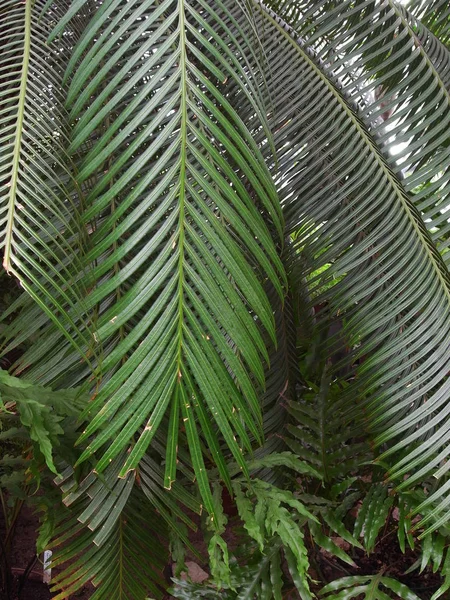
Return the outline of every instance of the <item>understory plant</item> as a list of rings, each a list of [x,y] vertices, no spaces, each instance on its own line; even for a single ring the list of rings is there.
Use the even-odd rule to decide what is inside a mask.
[[[28,495],[44,481],[39,548],[53,550],[53,591],[63,600],[92,582],[92,600],[140,600],[165,597],[249,600],[385,598],[421,599],[421,591],[391,564],[362,573],[363,556],[379,552],[388,537],[401,555],[415,555],[408,570],[439,574],[431,598],[445,597],[450,587],[449,513],[450,355],[449,193],[450,189],[450,14],[447,1],[337,0],[3,0],[0,7],[0,238],[5,273],[20,286],[21,294],[6,301],[0,331],[6,372],[1,372],[0,482],[7,482],[14,461],[20,461],[21,493]],[[202,583],[182,578],[192,560],[204,566],[208,578]],[[5,484],[4,505],[14,505],[18,491]],[[21,443],[10,454],[17,429]]]

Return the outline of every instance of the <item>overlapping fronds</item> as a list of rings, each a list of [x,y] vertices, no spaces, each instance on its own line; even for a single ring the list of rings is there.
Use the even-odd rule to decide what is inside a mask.
[[[422,525],[443,527],[449,519],[450,357],[450,224],[450,55],[448,47],[448,10],[442,2],[412,2],[409,9],[393,0],[273,0],[263,4],[258,0],[78,0],[70,2],[6,0],[0,8],[0,136],[0,221],[6,268],[22,282],[37,306],[22,297],[8,310],[17,317],[5,330],[6,350],[26,342],[27,348],[13,368],[44,384],[90,388],[76,469],[93,470],[78,486],[70,475],[62,484],[66,509],[58,522],[55,565],[67,564],[55,581],[61,600],[90,580],[99,585],[95,599],[159,597],[164,584],[160,573],[167,529],[189,547],[188,530],[197,528],[193,513],[207,512],[212,573],[233,592],[223,531],[227,522],[220,503],[221,484],[237,495],[237,508],[249,534],[265,554],[266,572],[252,562],[239,585],[240,598],[282,596],[282,556],[302,597],[310,599],[305,522],[309,522],[310,541],[352,563],[323,533],[333,531],[357,546],[360,533],[369,551],[394,503],[377,478],[360,506],[354,536],[340,527],[336,501],[355,480],[352,474],[367,457],[366,432],[375,436],[381,463],[403,490],[420,483],[422,496],[399,503],[399,544],[411,541],[412,512],[423,516]],[[406,591],[381,575],[342,581],[322,591],[327,598]],[[300,479],[298,497],[273,485],[280,468],[288,466],[307,480],[316,476],[341,487],[320,502]],[[350,492],[342,503],[342,517],[356,499]],[[313,516],[302,502],[301,495],[316,501]],[[299,385],[298,350],[302,357],[303,397]],[[278,452],[286,441],[297,456]],[[198,490],[198,501],[178,479]],[[258,479],[247,477],[256,468]]]
[[[445,475],[445,466],[436,471],[448,451],[445,440],[449,428],[447,376],[450,358],[446,341],[449,334],[449,274],[403,182],[394,174],[392,162],[382,155],[374,135],[368,131],[347,98],[347,93],[334,78],[329,56],[311,56],[293,32],[262,7],[255,7],[254,19],[265,52],[270,92],[278,125],[274,138],[280,167],[279,186],[288,227],[295,235],[295,248],[309,259],[306,273],[316,273],[309,288],[323,290],[316,302],[322,306],[321,315],[338,316],[344,324],[350,352],[346,363],[361,361],[356,378],[348,388],[348,398],[366,396],[365,406],[369,411],[371,427],[379,433],[378,444],[397,439],[387,454],[396,454],[398,462],[392,472],[394,478],[410,473],[407,486],[424,479],[426,474]],[[419,128],[416,134],[421,140],[419,161],[430,149]],[[442,138],[449,134],[444,120],[434,121]],[[426,74],[438,76],[421,53]],[[392,9],[398,27],[403,21],[395,5]],[[404,50],[408,65],[415,60],[409,49]],[[323,20],[331,19],[329,13],[322,13]],[[446,493],[443,486],[435,495]],[[442,101],[446,105],[447,99],[444,91]],[[438,156],[447,156],[444,148]],[[359,14],[356,26],[363,20]],[[349,90],[357,89],[350,83]]]
[[[150,593],[154,598],[162,598],[165,585],[163,574],[167,553],[164,543],[167,533],[164,525],[135,483],[134,473],[130,473],[124,480],[116,478],[122,462],[115,460],[101,479],[90,473],[78,486],[74,481],[69,470],[60,482],[65,493],[63,502],[68,508],[56,509],[56,525],[52,546],[55,550],[52,567],[65,566],[52,580],[53,590],[57,592],[56,598],[61,600],[70,596],[90,581],[98,589],[90,596],[95,599],[146,599]]]
[[[0,8],[0,44],[2,48],[0,60],[0,245],[5,270],[19,279],[22,285],[38,304],[37,323],[30,319],[27,326],[35,331],[50,318],[57,329],[85,356],[91,344],[91,336],[87,330],[87,318],[80,303],[84,294],[78,277],[82,267],[82,252],[86,239],[80,220],[83,193],[74,178],[76,167],[67,154],[69,121],[64,106],[64,97],[61,84],[73,47],[79,37],[75,28],[69,28],[58,46],[49,47],[46,42],[56,20],[64,14],[70,2],[53,3],[41,18],[44,0],[29,2],[6,0]],[[82,26],[85,15],[80,15],[76,24]],[[42,308],[47,315],[42,317]]]
[[[81,459],[107,447],[96,468],[100,473],[126,445],[131,449],[121,475],[137,466],[162,422],[168,431],[165,482],[169,489],[176,475],[178,429],[183,425],[191,451],[194,468],[208,510],[213,510],[202,453],[198,451],[201,436],[208,442],[223,477],[227,478],[215,426],[244,471],[243,451],[251,451],[253,440],[262,441],[261,412],[258,394],[264,387],[264,362],[268,363],[266,336],[276,345],[274,314],[264,286],[267,279],[280,299],[284,293],[284,271],[277,251],[282,245],[283,222],[277,194],[263,157],[238,112],[221,90],[229,78],[237,83],[236,97],[240,106],[252,105],[261,127],[269,134],[258,91],[247,68],[243,48],[235,41],[227,23],[234,20],[225,3],[212,7],[203,2],[108,2],[99,5],[71,58],[67,74],[70,79],[67,101],[73,126],[69,154],[83,153],[76,182],[89,190],[82,218],[90,233],[91,251],[86,255],[79,275],[80,285],[89,290],[82,307],[95,322],[100,359],[94,364],[103,381],[85,416],[90,418],[81,441],[92,439]],[[52,379],[58,359],[68,370],[79,369],[78,360],[50,330],[43,344],[58,350],[28,354],[25,358],[44,381]],[[74,3],[72,13],[86,3]],[[67,25],[65,17],[56,33]]]
[[[450,152],[448,125],[450,121],[450,90],[449,83],[450,51],[430,30],[403,6],[394,0],[386,0],[380,3],[348,0],[336,6],[334,2],[315,2],[297,0],[293,2],[269,2],[314,52],[315,58],[328,68],[328,76],[337,79],[346,96],[362,108],[358,113],[372,133],[389,166],[401,177],[405,191],[411,194],[445,260],[450,260],[447,250],[450,243],[448,218],[450,182],[449,162]]]

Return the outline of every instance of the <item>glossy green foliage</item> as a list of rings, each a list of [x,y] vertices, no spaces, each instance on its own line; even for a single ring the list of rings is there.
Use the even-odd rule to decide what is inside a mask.
[[[74,48],[66,69],[65,83],[70,77],[66,103],[74,126],[68,154],[82,153],[76,181],[88,189],[82,220],[91,230],[89,250],[77,279],[89,291],[83,299],[83,309],[95,323],[98,360],[93,368],[102,381],[85,415],[88,421],[80,442],[89,440],[80,462],[100,451],[96,468],[99,473],[126,447],[130,450],[120,476],[136,468],[162,423],[167,433],[165,487],[170,488],[176,476],[178,430],[183,426],[205,507],[214,514],[199,436],[204,436],[211,447],[219,448],[219,434],[244,472],[247,467],[242,453],[251,449],[253,439],[262,442],[262,419],[258,396],[264,386],[264,365],[269,358],[263,331],[275,344],[275,325],[271,305],[262,283],[268,278],[279,298],[284,294],[285,274],[275,246],[282,243],[283,221],[275,187],[255,141],[223,90],[223,82],[231,78],[240,87],[239,102],[259,113],[261,126],[269,131],[252,78],[233,55],[233,40],[226,45],[220,39],[228,33],[227,16],[221,5],[206,15],[203,4],[167,1],[162,4],[107,2],[95,11],[80,43]],[[79,358],[52,328],[44,337],[42,353],[34,351],[25,357],[44,380],[54,380],[56,362],[64,360],[67,374],[79,372]],[[213,455],[224,477],[227,469],[220,450]],[[217,28],[213,37],[203,35],[203,28]]]
[[[354,534],[356,538],[363,536],[364,540],[364,546],[369,554],[374,548],[376,539],[380,530],[385,524],[391,507],[393,503],[393,498],[388,496],[386,487],[381,484],[373,484],[370,488],[359,510],[355,523]]]
[[[31,471],[38,482],[40,471],[45,464],[52,473],[57,474],[57,461],[60,469],[65,460],[73,459],[73,444],[76,438],[76,420],[86,403],[86,398],[81,397],[78,390],[63,390],[55,391],[9,375],[6,371],[0,369],[0,442],[3,449],[0,465],[8,472],[13,465],[16,477],[19,464]],[[31,445],[31,460],[25,461],[24,454],[30,452]],[[17,462],[11,462],[15,453]],[[58,460],[55,459],[55,451],[58,455]]]
[[[370,553],[394,510],[398,509],[398,540],[401,550],[421,543],[420,568],[441,569],[446,578],[438,595],[448,588],[447,536],[449,475],[450,276],[448,270],[450,182],[448,7],[443,2],[348,0],[241,0],[5,0],[0,8],[0,240],[5,267],[26,291],[8,307],[1,326],[3,352],[16,351],[11,369],[40,388],[1,377],[14,395],[14,418],[30,437],[42,469],[63,473],[58,480],[63,504],[43,524],[40,547],[58,547],[54,563],[63,569],[53,582],[61,600],[91,580],[98,586],[94,599],[141,600],[162,595],[168,584],[161,575],[169,543],[180,564],[201,516],[212,580],[202,587],[179,584],[176,594],[198,593],[198,597],[281,600],[288,581],[304,600],[311,598],[309,555],[322,549],[353,567],[353,558],[331,539],[335,536]],[[322,591],[326,598],[407,596],[404,587],[381,574],[337,582]],[[230,522],[221,495],[231,495],[252,551],[248,561],[237,562],[225,541]],[[75,394],[58,391],[80,387],[90,397],[78,423],[68,427],[71,452],[56,461],[54,452],[75,406]],[[52,413],[49,407],[58,394],[69,401]],[[1,406],[6,420],[12,405]]]
[[[421,599],[406,586],[391,578],[379,574],[374,576],[363,576],[345,577],[332,582],[322,589],[320,595],[329,600],[341,600],[353,598],[360,598],[366,600],[387,600],[391,597],[390,593],[394,592],[396,598],[404,600],[419,600]]]

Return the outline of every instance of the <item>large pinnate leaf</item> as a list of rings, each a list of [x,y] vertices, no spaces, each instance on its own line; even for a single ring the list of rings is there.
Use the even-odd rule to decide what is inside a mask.
[[[67,155],[69,125],[61,85],[63,77],[73,46],[77,39],[76,29],[70,28],[57,47],[47,45],[46,40],[58,17],[64,14],[69,2],[50,3],[48,10],[42,13],[44,0],[26,1],[8,0],[2,4],[0,12],[0,41],[2,48],[0,60],[0,126],[1,130],[0,173],[0,245],[5,271],[17,277],[59,331],[85,355],[91,340],[80,302],[83,296],[79,275],[82,264],[81,256],[86,240],[79,217],[82,204],[82,194],[73,177],[76,168]],[[83,24],[84,15],[80,15],[76,24]]]
[[[59,600],[69,598],[89,582],[93,583],[96,589],[91,596],[94,600],[145,600],[149,595],[154,598],[162,598],[165,584],[163,573],[166,555],[166,550],[161,542],[167,533],[165,527],[136,485],[133,472],[123,479],[117,477],[121,462],[116,460],[105,472],[101,480],[91,473],[77,485],[69,472],[59,482],[65,492],[64,499],[65,506],[55,507],[52,517],[55,522],[52,543],[54,551],[52,566],[57,571],[52,580],[53,590]]]
[[[100,477],[91,472],[84,490],[96,497],[90,504],[81,494],[80,531],[86,544],[100,543],[99,564],[80,574],[84,557],[60,579],[71,585],[94,577],[107,595],[118,571],[110,572],[111,557],[122,550],[122,510],[132,506],[135,473],[153,504],[161,503],[160,480],[175,496],[177,472],[194,473],[204,506],[214,519],[215,508],[206,470],[214,462],[225,485],[232,486],[226,462],[231,457],[246,474],[245,453],[264,438],[261,404],[271,408],[265,426],[274,432],[282,421],[272,408],[288,383],[287,360],[283,360],[285,279],[281,259],[286,219],[291,274],[297,286],[309,279],[309,291],[322,310],[313,326],[326,328],[330,319],[343,321],[349,352],[341,362],[361,361],[340,407],[349,424],[363,415],[385,449],[393,477],[409,476],[401,485],[407,487],[435,475],[438,485],[417,510],[436,505],[428,519],[448,520],[445,478],[448,470],[449,390],[450,278],[446,267],[449,139],[448,50],[434,37],[435,21],[420,22],[417,5],[409,12],[395,1],[271,2],[288,24],[257,1],[211,0],[105,0],[99,3],[76,0],[57,14],[53,2],[7,3],[3,14],[18,66],[7,67],[2,106],[8,124],[3,167],[12,188],[3,195],[6,266],[21,279],[41,306],[25,309],[7,335],[12,344],[39,333],[39,341],[20,359],[31,377],[47,383],[96,381],[85,417],[81,463],[92,461]],[[57,98],[50,108],[33,90],[42,85],[48,69]],[[268,529],[273,534],[289,512],[273,510]],[[303,566],[291,557],[291,571],[304,572],[303,548],[296,547]],[[294,552],[297,537],[286,527],[283,540]],[[282,341],[268,372],[269,345]],[[69,536],[77,532],[73,513],[64,523]],[[164,455],[163,470],[151,462],[157,453]],[[89,348],[88,329],[94,329],[96,348]],[[50,46],[40,47],[57,21]],[[33,71],[35,55],[49,62]],[[180,461],[185,440],[191,453]],[[92,364],[80,363],[80,351]]]
[[[450,88],[449,83],[450,51],[434,34],[439,28],[429,29],[438,18],[445,22],[446,7],[440,2],[430,3],[425,12],[430,17],[421,22],[415,15],[424,15],[424,3],[412,3],[412,13],[396,0],[384,0],[380,3],[357,0],[347,0],[335,7],[333,2],[315,2],[307,0],[297,0],[293,2],[269,2],[313,51],[317,60],[324,64],[345,94],[360,107],[358,113],[372,133],[390,168],[399,174],[406,192],[410,194],[422,215],[434,240],[447,262],[450,256],[448,249],[450,242],[448,221],[450,182],[448,168],[450,153],[448,126],[450,119]]]
[[[265,50],[270,95],[273,106],[274,145],[278,152],[278,161],[274,166],[288,228],[294,235],[304,274],[317,273],[310,285],[312,290],[322,291],[315,301],[325,307],[318,321],[324,325],[329,318],[344,321],[350,354],[348,360],[363,360],[348,391],[350,420],[362,409],[354,406],[354,398],[365,394],[370,426],[378,435],[378,444],[390,443],[388,454],[396,455],[393,477],[410,475],[404,486],[424,481],[432,471],[443,482],[428,504],[439,501],[445,493],[445,468],[438,469],[444,456],[449,455],[447,446],[449,385],[447,376],[450,358],[446,342],[449,332],[449,274],[404,183],[393,171],[395,165],[381,154],[376,137],[366,128],[346,94],[356,86],[335,79],[327,57],[306,49],[295,31],[263,7],[255,10],[253,27],[257,27]],[[427,135],[423,138],[418,128],[423,157],[430,151]],[[335,22],[344,30],[346,23],[338,8]],[[427,61],[423,85],[429,75],[438,76]],[[331,27],[333,19],[324,12],[316,27],[323,21]],[[442,520],[447,518],[445,499],[433,515],[443,511]],[[446,136],[448,129],[434,120],[434,127]],[[414,62],[407,39],[405,55]],[[445,147],[435,155],[446,156]]]
[[[161,425],[167,433],[165,486],[169,488],[176,476],[179,428],[185,431],[197,480],[208,510],[214,512],[201,444],[205,438],[223,477],[228,479],[217,432],[244,472],[247,466],[242,454],[263,438],[259,394],[264,386],[264,364],[268,362],[268,346],[277,340],[272,306],[266,291],[268,281],[278,298],[284,297],[284,271],[276,248],[282,244],[283,222],[277,193],[262,155],[237,107],[251,107],[254,121],[270,135],[257,87],[243,51],[254,52],[233,36],[235,3],[166,0],[161,3],[110,0],[98,6],[72,55],[66,75],[68,84],[67,105],[73,125],[69,153],[80,165],[76,183],[88,191],[82,218],[90,234],[89,247],[78,276],[81,287],[89,290],[83,301],[83,309],[95,321],[98,358],[95,370],[103,379],[85,415],[89,421],[80,441],[88,443],[81,462],[97,452],[99,473],[127,446],[129,453],[120,475],[136,468]],[[51,381],[62,359],[67,372],[79,370],[79,359],[51,329],[43,339],[43,348],[52,344],[51,361],[39,350],[25,356],[34,374]],[[234,97],[225,94],[227,81],[236,82]],[[73,3],[69,16],[85,8],[86,2]],[[56,34],[68,23],[64,17]]]

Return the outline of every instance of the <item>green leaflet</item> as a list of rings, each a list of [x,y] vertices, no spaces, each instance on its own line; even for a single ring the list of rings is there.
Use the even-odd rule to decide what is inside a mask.
[[[339,558],[344,562],[352,566],[356,566],[355,565],[354,561],[341,548],[334,543],[334,541],[322,533],[320,526],[314,523],[310,523],[309,527],[315,542],[318,546],[324,549],[333,555]]]
[[[413,549],[414,547],[414,539],[411,533],[412,524],[410,515],[411,511],[410,502],[408,502],[408,497],[400,496],[398,507],[399,514],[398,527],[398,538],[400,547],[403,553],[405,552],[406,542],[407,541],[410,548]]]
[[[58,436],[64,433],[58,422],[61,418],[51,416],[49,407],[45,408],[37,402],[28,399],[24,399],[20,402],[19,409],[21,422],[29,429],[31,439],[36,442],[45,459],[47,465],[52,472],[57,474],[56,468],[53,462],[52,453],[52,437],[54,441]]]
[[[366,600],[387,600],[389,597],[383,589],[384,588],[388,591],[393,591],[397,596],[403,600],[419,600],[421,599],[405,585],[391,578],[378,574],[378,575],[365,577],[359,576],[351,576],[338,579],[327,585],[320,591],[320,595],[325,597],[328,600],[343,600],[346,598],[356,598],[360,596]]]
[[[283,452],[279,453],[273,453],[263,458],[251,461],[249,465],[249,469],[259,469],[263,467],[274,467],[281,466],[290,468],[298,473],[315,477],[319,479],[322,478],[319,472],[309,465],[301,460],[294,454],[290,452]]]
[[[257,542],[262,553],[264,551],[265,539],[261,526],[258,522],[254,513],[253,503],[249,497],[243,492],[240,484],[236,482],[233,486],[233,490],[235,494],[235,499],[239,515],[244,524],[244,526],[250,536],[257,541]]]
[[[230,570],[227,544],[221,536],[217,534],[214,534],[209,541],[208,548],[209,559],[211,570],[211,574],[219,589],[224,585],[227,587],[232,587],[230,576]]]
[[[363,536],[365,548],[368,554],[374,549],[377,537],[380,530],[386,522],[391,507],[393,503],[393,498],[387,495],[387,488],[381,484],[373,484],[366,495],[359,510],[355,523],[354,534],[356,538]]]

